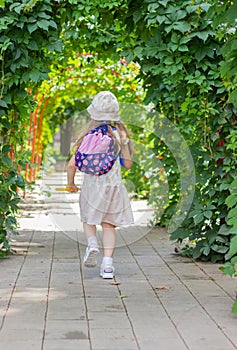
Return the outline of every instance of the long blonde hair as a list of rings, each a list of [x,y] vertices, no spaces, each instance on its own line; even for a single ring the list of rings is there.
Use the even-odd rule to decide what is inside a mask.
[[[111,121],[107,121],[103,122],[94,120],[92,118],[81,131],[79,135],[77,140],[73,146],[72,151],[73,149],[73,153],[75,153],[80,145],[84,137],[89,131],[94,129],[106,123],[107,123],[108,127],[108,130],[112,137],[114,141],[116,153],[120,151],[121,145],[121,141],[126,138],[126,139],[130,140],[129,133],[127,129],[123,123],[121,121],[117,122]],[[118,132],[120,137],[120,141],[117,139],[112,128],[114,126]],[[129,141],[128,145],[129,145],[130,154],[134,153],[133,152],[131,145]]]

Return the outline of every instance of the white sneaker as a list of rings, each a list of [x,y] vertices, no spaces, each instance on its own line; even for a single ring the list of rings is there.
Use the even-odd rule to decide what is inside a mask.
[[[106,265],[101,265],[100,272],[100,276],[104,279],[112,279],[114,276],[115,269],[112,264],[108,264]]]
[[[90,267],[88,268],[96,267],[97,263],[97,258],[99,254],[99,250],[97,246],[88,246],[86,249],[86,250],[83,262],[85,267]]]

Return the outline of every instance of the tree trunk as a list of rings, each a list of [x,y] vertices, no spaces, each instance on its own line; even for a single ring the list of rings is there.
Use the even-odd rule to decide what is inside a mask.
[[[61,126],[60,127],[60,155],[67,157],[68,157],[70,153],[71,141],[72,127],[72,123],[73,119],[71,118],[70,118]]]

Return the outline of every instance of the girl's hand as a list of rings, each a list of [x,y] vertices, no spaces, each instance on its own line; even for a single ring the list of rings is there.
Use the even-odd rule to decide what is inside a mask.
[[[69,185],[71,186],[67,185],[66,190],[69,192],[78,192],[79,190],[79,188],[75,185]]]

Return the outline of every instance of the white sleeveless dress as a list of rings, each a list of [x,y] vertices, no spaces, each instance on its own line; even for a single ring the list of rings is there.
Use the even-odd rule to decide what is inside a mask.
[[[79,200],[81,221],[93,225],[97,225],[103,222],[110,223],[117,227],[122,226],[126,226],[134,223],[134,220],[130,202],[126,188],[122,181],[121,172],[121,167],[119,157],[118,157],[111,170],[106,174],[99,176],[84,174],[84,180],[82,186]]]

